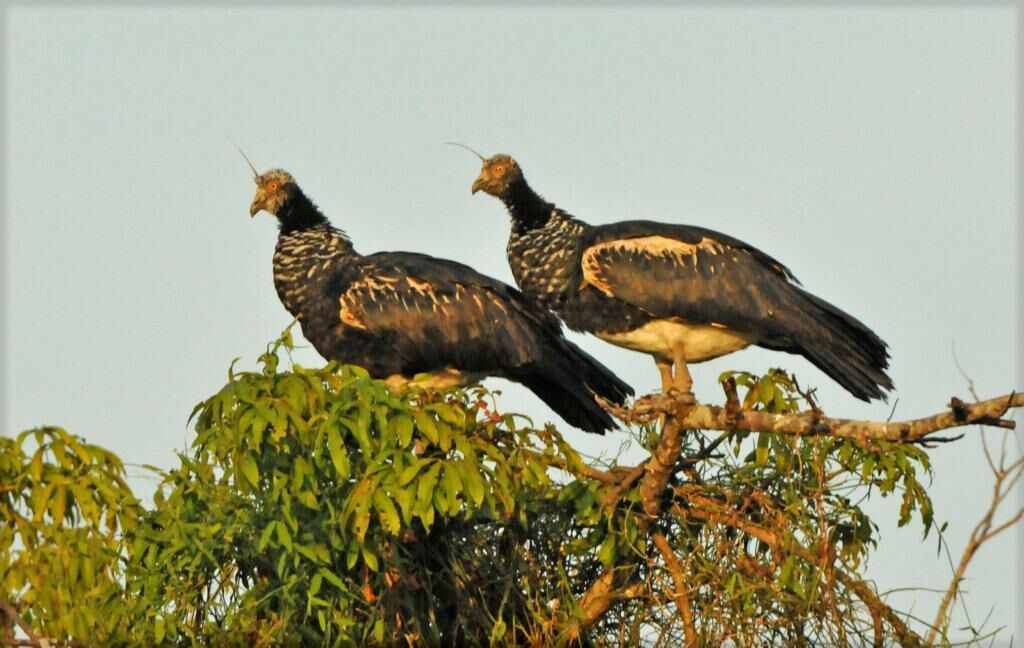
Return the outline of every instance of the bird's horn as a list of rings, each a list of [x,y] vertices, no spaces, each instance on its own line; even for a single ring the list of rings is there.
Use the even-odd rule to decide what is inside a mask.
[[[252,163],[235,141],[228,136],[229,141],[232,143],[248,164],[253,173],[255,178],[259,178],[259,174],[260,175]]]
[[[471,152],[483,161],[487,159],[475,150],[463,144],[454,142],[444,142],[445,145],[451,145],[460,147],[465,149]]]

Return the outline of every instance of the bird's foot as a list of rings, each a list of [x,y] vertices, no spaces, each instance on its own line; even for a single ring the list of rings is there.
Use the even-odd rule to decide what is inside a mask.
[[[649,394],[634,400],[631,408],[635,411],[648,411],[657,408],[664,397],[657,394]]]
[[[668,397],[677,413],[682,414],[693,408],[697,403],[694,392],[674,387],[669,390]]]
[[[742,416],[742,408],[738,398],[735,379],[730,377],[721,383],[726,396],[725,411],[727,425],[731,428],[735,428],[739,420]]]

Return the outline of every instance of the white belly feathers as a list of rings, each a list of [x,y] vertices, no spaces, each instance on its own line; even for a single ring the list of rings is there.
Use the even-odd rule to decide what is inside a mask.
[[[706,361],[747,347],[755,341],[754,336],[735,332],[713,325],[689,324],[672,319],[662,319],[652,321],[638,328],[629,331],[617,333],[595,332],[598,337],[610,343],[633,350],[647,353],[667,359],[672,358],[674,348],[683,347],[685,354],[685,360],[689,363]]]

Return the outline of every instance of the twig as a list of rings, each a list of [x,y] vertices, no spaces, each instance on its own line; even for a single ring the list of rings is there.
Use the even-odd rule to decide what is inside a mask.
[[[85,646],[84,642],[73,640],[63,640],[51,639],[39,636],[20,614],[14,604],[0,600],[0,611],[9,618],[12,623],[16,624],[28,638],[22,639],[16,639],[5,637],[0,638],[0,645],[7,646],[23,646],[37,648],[50,648],[57,646],[72,648],[79,648]]]
[[[753,523],[723,503],[705,495],[701,495],[689,487],[676,487],[676,494],[686,500],[688,506],[673,505],[672,511],[681,518],[697,519],[732,527],[764,543],[776,551],[782,550],[782,537],[775,529]],[[851,576],[841,569],[835,568],[834,572],[838,580],[852,591],[864,602],[872,616],[875,632],[880,632],[881,627],[877,619],[882,619],[892,627],[894,635],[901,646],[916,648],[922,644],[920,637],[910,630],[902,620],[866,583]],[[810,550],[794,546],[791,551],[807,562],[816,563],[821,559]],[[875,639],[878,644],[878,634]]]
[[[985,444],[984,446],[986,458],[996,478],[989,507],[985,514],[972,531],[948,589],[941,602],[934,621],[925,640],[926,645],[933,646],[940,629],[946,625],[949,607],[960,590],[960,586],[967,568],[979,548],[986,542],[1024,518],[1024,507],[1019,509],[1005,521],[997,526],[992,526],[995,514],[1006,498],[1014,492],[1014,488],[1024,473],[1024,457],[1019,458],[1008,466],[1005,463],[1005,445],[997,468]]]
[[[956,354],[955,341],[951,343],[951,351],[955,365],[961,375],[968,383],[968,389],[975,401],[976,402],[980,401],[974,385],[973,379],[970,378],[964,370],[961,365]]]
[[[584,477],[610,484],[615,484],[621,482],[621,477],[616,473],[620,471],[604,471],[585,464],[581,464],[575,467],[571,467],[563,458],[555,455],[548,455],[523,447],[522,452],[531,458],[548,466],[570,473],[577,477]]]
[[[868,584],[851,576],[841,569],[837,569],[835,573],[838,580],[856,594],[868,608],[873,617],[877,615],[885,620],[891,627],[899,644],[905,648],[916,648],[922,645],[921,638],[909,629],[900,617],[889,606],[885,604]],[[875,625],[877,631],[878,625]]]

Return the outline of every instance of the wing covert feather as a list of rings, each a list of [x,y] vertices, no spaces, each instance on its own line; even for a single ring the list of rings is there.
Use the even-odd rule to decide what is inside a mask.
[[[657,317],[677,317],[687,322],[722,325],[738,331],[778,334],[780,315],[784,314],[786,305],[798,296],[783,272],[769,266],[751,248],[734,246],[702,231],[700,238],[692,236],[687,240],[656,234],[599,241],[583,251],[582,260],[584,281],[608,295],[627,302]]]

